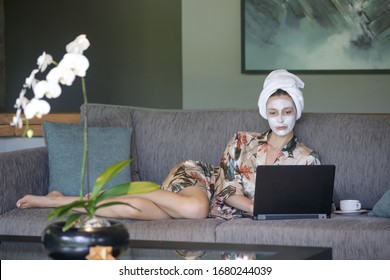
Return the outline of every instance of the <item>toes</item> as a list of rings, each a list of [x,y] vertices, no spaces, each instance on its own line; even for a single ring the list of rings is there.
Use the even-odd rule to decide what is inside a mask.
[[[16,204],[17,208],[18,208],[22,209],[27,208],[27,203],[17,202]]]
[[[23,206],[23,201],[24,200],[20,199],[16,202],[16,207],[19,208],[21,208],[22,204]]]
[[[24,209],[29,207],[29,200],[31,199],[31,195],[25,195],[23,198],[19,199],[16,203],[17,208]]]

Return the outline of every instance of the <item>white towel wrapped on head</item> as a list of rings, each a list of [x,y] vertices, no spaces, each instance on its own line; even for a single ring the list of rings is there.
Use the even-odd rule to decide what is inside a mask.
[[[300,78],[293,74],[283,69],[279,69],[271,72],[266,78],[264,82],[263,89],[259,97],[258,104],[260,113],[263,118],[267,119],[267,115],[266,106],[268,98],[279,89],[286,91],[290,95],[294,102],[296,107],[297,114],[296,119],[298,120],[301,116],[304,106],[304,102],[303,95],[300,88],[304,88],[304,82]]]

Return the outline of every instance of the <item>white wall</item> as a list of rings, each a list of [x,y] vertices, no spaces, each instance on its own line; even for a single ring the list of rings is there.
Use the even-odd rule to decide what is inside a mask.
[[[183,81],[183,108],[257,108],[257,101],[265,75],[249,75],[241,74],[241,23],[240,0],[182,0]],[[390,74],[372,75],[311,75],[299,75],[304,81],[306,85],[304,91],[306,112],[351,112],[374,113],[390,113]]]

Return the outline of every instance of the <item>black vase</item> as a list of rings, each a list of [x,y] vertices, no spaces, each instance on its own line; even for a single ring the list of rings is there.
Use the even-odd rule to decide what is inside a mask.
[[[123,224],[110,220],[111,226],[107,227],[93,228],[71,228],[66,231],[61,230],[66,222],[58,222],[48,225],[45,229],[42,235],[42,243],[47,254],[50,258],[64,260],[75,259],[79,260],[84,259],[89,253],[91,246],[112,246],[112,256],[116,258],[126,251],[129,243],[129,235],[127,230]]]

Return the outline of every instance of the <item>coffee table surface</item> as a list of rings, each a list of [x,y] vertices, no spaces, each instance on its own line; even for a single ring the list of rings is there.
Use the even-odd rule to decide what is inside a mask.
[[[129,248],[119,259],[150,260],[168,259],[166,260],[185,259],[218,260],[239,258],[244,259],[290,260],[315,259],[332,259],[332,248],[292,246],[268,245],[237,244],[223,243],[186,242],[166,241],[135,240],[129,240]],[[50,259],[44,252],[39,236],[22,236],[0,235],[0,259],[4,260],[9,259],[17,260],[28,259],[46,260]]]

